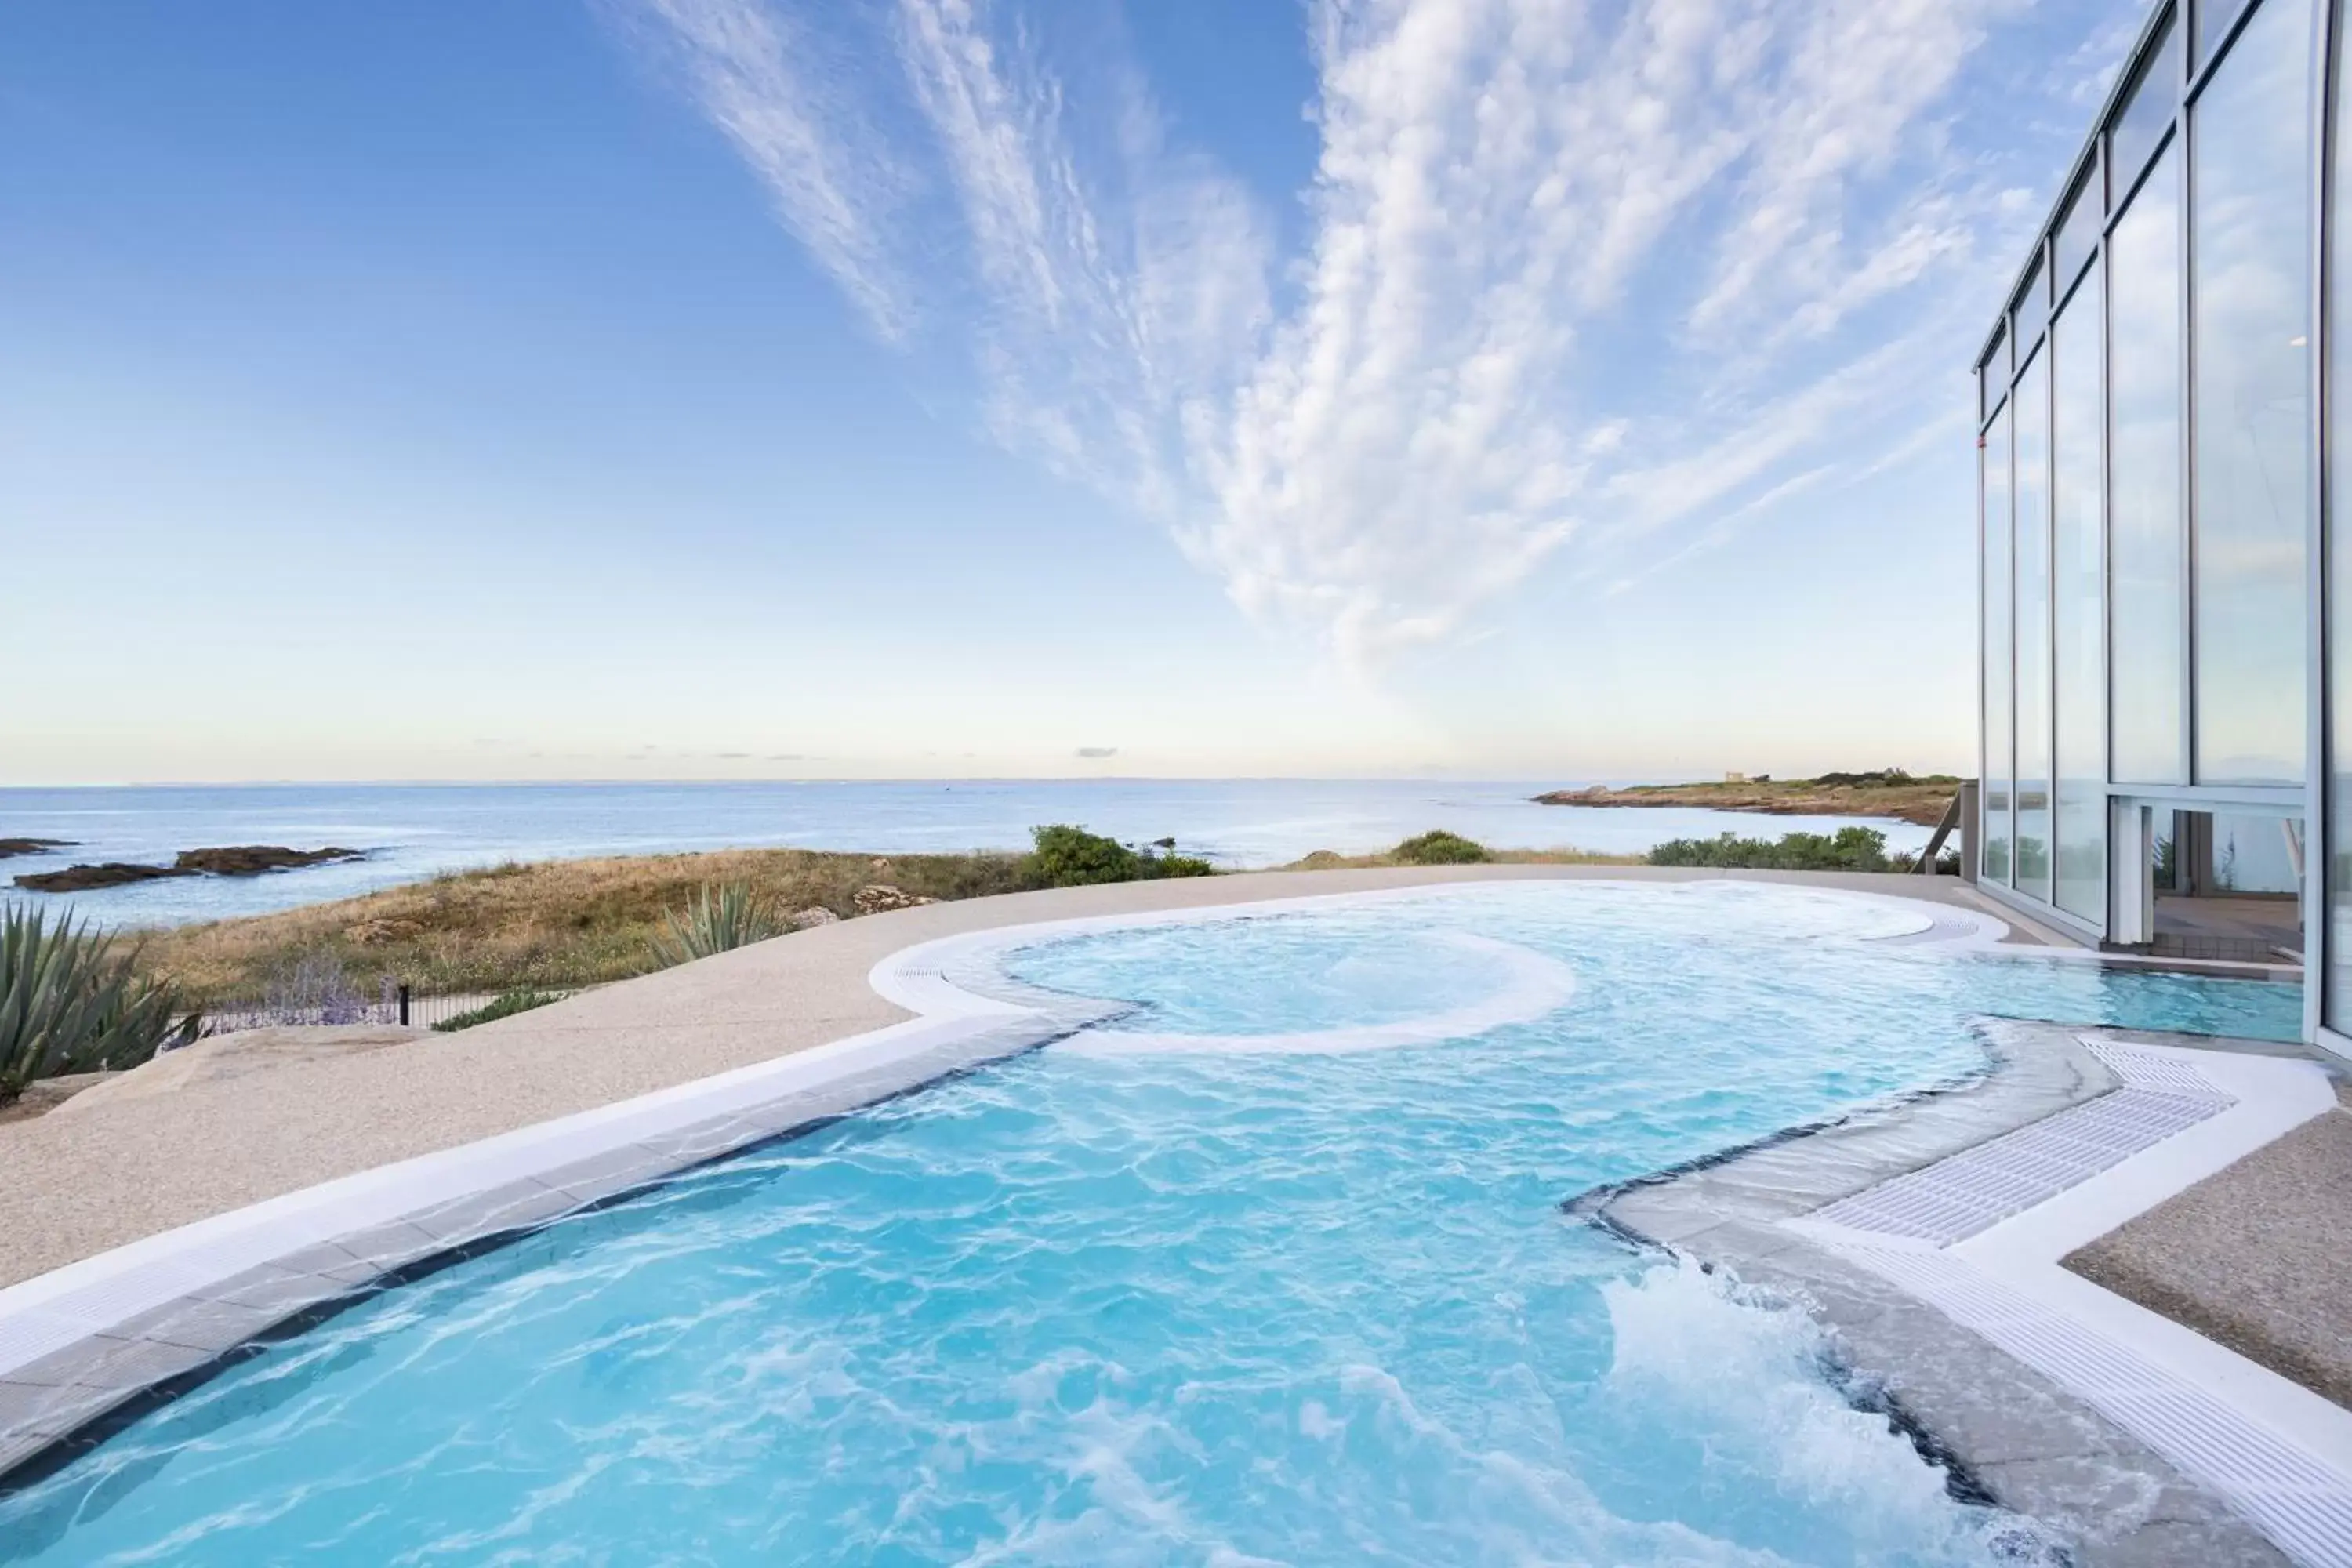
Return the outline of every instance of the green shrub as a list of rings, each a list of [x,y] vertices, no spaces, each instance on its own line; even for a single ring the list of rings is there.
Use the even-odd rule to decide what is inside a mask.
[[[194,1039],[200,1021],[192,1016],[175,1021],[182,1005],[172,985],[140,978],[133,970],[137,951],[118,952],[113,936],[75,922],[69,909],[52,929],[42,913],[11,905],[0,910],[0,1105],[13,1100],[35,1079],[81,1072],[133,1067],[151,1058],[158,1049]]]
[[[684,909],[665,913],[666,934],[654,938],[651,948],[658,964],[667,967],[757,942],[782,933],[788,927],[745,883],[734,882],[715,888],[707,883]]]
[[[523,988],[506,991],[484,1005],[457,1014],[432,1026],[436,1032],[453,1032],[552,1004],[563,999],[563,994]]]
[[[1493,858],[1485,847],[1464,837],[1444,830],[1433,830],[1403,840],[1391,853],[1392,858],[1404,865],[1429,866],[1485,863]]]
[[[1214,875],[1215,866],[1202,858],[1173,854],[1173,838],[1164,838],[1139,851],[1073,825],[1055,824],[1032,829],[1034,849],[1023,861],[1023,880],[1032,889],[1096,885],[1144,879]]]
[[[1029,858],[1030,870],[1036,886],[1052,888],[1102,884],[1135,880],[1140,874],[1140,856],[1115,840],[1070,825],[1059,824],[1033,827],[1033,852]]]
[[[1886,871],[1893,868],[1885,850],[1885,835],[1876,829],[1849,826],[1830,836],[1793,831],[1776,840],[1740,837],[1727,831],[1714,839],[1680,839],[1666,841],[1649,850],[1647,863],[1661,866],[1808,870]]]

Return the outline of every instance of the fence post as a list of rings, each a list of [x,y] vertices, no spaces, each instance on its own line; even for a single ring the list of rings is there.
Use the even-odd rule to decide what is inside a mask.
[[[398,988],[398,1019],[400,1026],[406,1027],[410,1025],[411,1003],[411,987],[407,983],[402,983]]]

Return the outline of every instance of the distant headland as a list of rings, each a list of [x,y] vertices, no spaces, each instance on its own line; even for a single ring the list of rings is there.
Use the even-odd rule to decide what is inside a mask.
[[[1591,806],[1645,807],[1687,806],[1785,816],[1884,816],[1933,827],[1941,822],[1961,781],[1956,774],[1913,774],[1898,768],[1859,773],[1827,773],[1813,778],[1776,780],[1766,774],[1730,773],[1718,782],[1588,788],[1549,792],[1531,797],[1539,804]]]

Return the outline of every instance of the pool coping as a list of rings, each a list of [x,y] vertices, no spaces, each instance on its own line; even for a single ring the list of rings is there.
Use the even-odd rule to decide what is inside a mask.
[[[1990,1019],[1981,1023],[2000,1063],[1988,1078],[1675,1173],[1585,1194],[1570,1206],[1637,1245],[1658,1246],[1801,1303],[1828,1328],[1861,1398],[1917,1433],[1974,1489],[2068,1535],[2071,1559],[2087,1568],[2146,1564],[2340,1563],[2352,1560],[2352,1415],[2221,1346],[2063,1269],[2062,1257],[2334,1105],[2329,1069],[2314,1053],[2284,1045]]]
[[[1003,977],[994,962],[1004,950],[1062,935],[1149,925],[1261,918],[1305,910],[1475,894],[1496,884],[1467,879],[1037,921],[963,931],[895,950],[871,968],[871,990],[915,1016],[748,1066],[328,1181],[156,1234],[0,1289],[0,1490],[63,1464],[154,1400],[191,1386],[279,1331],[441,1258],[497,1245],[697,1166],[1067,1036],[1119,1010],[1119,1005],[1033,990]],[[1917,930],[1884,940],[1989,954],[2096,962],[2097,953],[2011,945],[2006,919],[1973,907],[1846,887],[1780,883],[1824,899],[1897,906],[1921,919]],[[1580,877],[1577,886],[1723,885],[1716,880]]]

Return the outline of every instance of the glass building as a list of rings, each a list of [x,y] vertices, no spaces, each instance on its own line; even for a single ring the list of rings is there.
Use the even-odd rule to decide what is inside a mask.
[[[2352,402],[2352,235],[2345,234],[2352,138],[2343,103],[2347,0],[2171,0],[2146,22],[1978,361],[1981,781],[1973,868],[1981,889],[2091,943],[2184,957],[2302,962],[2311,1037],[2352,1054],[2352,458],[2336,437]]]

